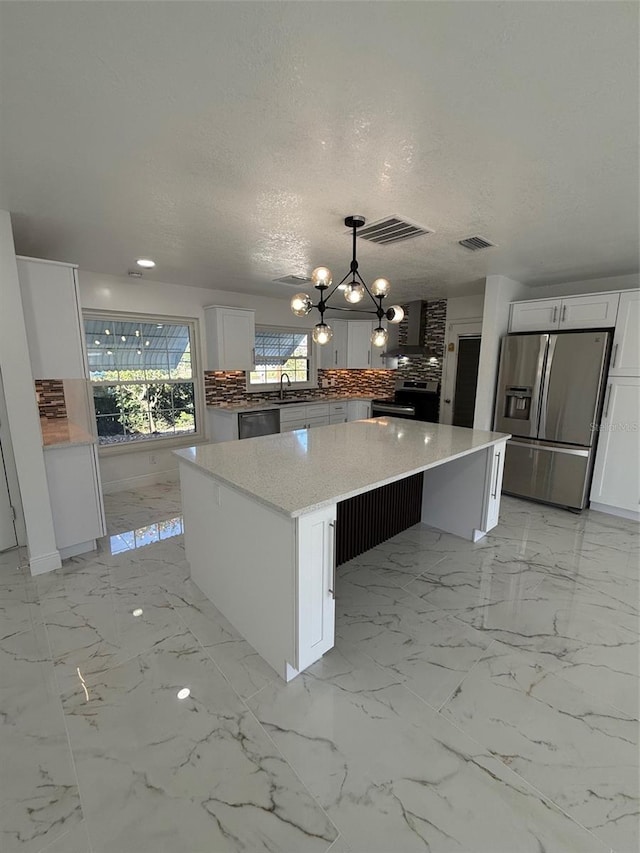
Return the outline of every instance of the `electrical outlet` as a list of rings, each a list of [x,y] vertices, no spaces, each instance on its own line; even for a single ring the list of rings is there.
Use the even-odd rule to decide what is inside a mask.
[[[157,463],[157,458],[155,454],[150,454],[149,457],[149,464],[152,465],[156,465]]]

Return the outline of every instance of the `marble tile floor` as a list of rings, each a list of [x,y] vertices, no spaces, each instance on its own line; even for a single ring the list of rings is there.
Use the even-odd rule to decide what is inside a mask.
[[[183,550],[179,488],[168,483],[105,497],[109,531],[97,552],[67,561],[61,571],[31,579],[20,550],[0,554],[0,852],[5,853],[223,853],[230,851],[286,853],[401,853],[407,851],[490,853],[635,853],[638,848],[638,594],[640,535],[635,524],[589,511],[580,516],[504,497],[499,527],[476,545],[418,525],[338,569],[337,647],[292,683],[285,685],[191,582]]]

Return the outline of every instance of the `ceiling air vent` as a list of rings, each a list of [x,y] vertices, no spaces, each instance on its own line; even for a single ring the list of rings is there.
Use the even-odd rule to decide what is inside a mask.
[[[482,236],[477,235],[468,237],[458,241],[460,245],[472,251],[476,251],[490,247],[494,247],[495,245]]]
[[[418,225],[399,216],[391,216],[364,226],[357,231],[357,237],[379,244],[387,245],[399,242],[419,236],[435,233],[432,229]]]
[[[297,287],[304,286],[312,281],[309,277],[302,275],[287,275],[273,280],[274,282],[293,287]]]

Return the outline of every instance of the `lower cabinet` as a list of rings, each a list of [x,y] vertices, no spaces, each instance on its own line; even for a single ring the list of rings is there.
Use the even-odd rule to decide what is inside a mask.
[[[494,446],[492,457],[488,465],[488,473],[487,494],[484,512],[484,525],[483,530],[488,531],[494,528],[498,524],[501,494],[506,448],[506,441]]]
[[[594,472],[590,497],[592,503],[626,511],[636,515],[640,512],[640,444],[639,440],[640,400],[640,377],[617,377],[609,379],[605,395],[605,405],[599,433]]]
[[[106,534],[96,448],[93,444],[45,449],[44,456],[57,547],[64,559],[94,549],[96,539]]]
[[[348,404],[348,420],[350,421],[367,419],[371,417],[371,404],[369,400],[351,400]]]
[[[302,671],[333,647],[335,632],[336,531],[336,505],[329,507],[301,517],[297,520],[297,556],[298,576],[297,625],[298,647],[298,670]]]
[[[337,403],[329,403],[329,420],[330,424],[344,423],[348,421],[348,401]]]

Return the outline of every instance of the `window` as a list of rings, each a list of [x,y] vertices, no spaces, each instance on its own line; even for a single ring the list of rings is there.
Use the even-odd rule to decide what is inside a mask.
[[[193,435],[197,432],[197,385],[193,382],[194,368],[192,361],[195,336],[193,323],[168,322],[164,319],[87,315],[84,321],[90,377],[92,383],[99,444],[104,446]]]
[[[249,390],[271,390],[280,383],[282,374],[286,373],[292,385],[300,387],[310,387],[315,385],[314,367],[312,357],[311,332],[302,330],[277,327],[263,327],[257,326],[255,337],[255,354],[256,370],[249,372],[247,386]]]

